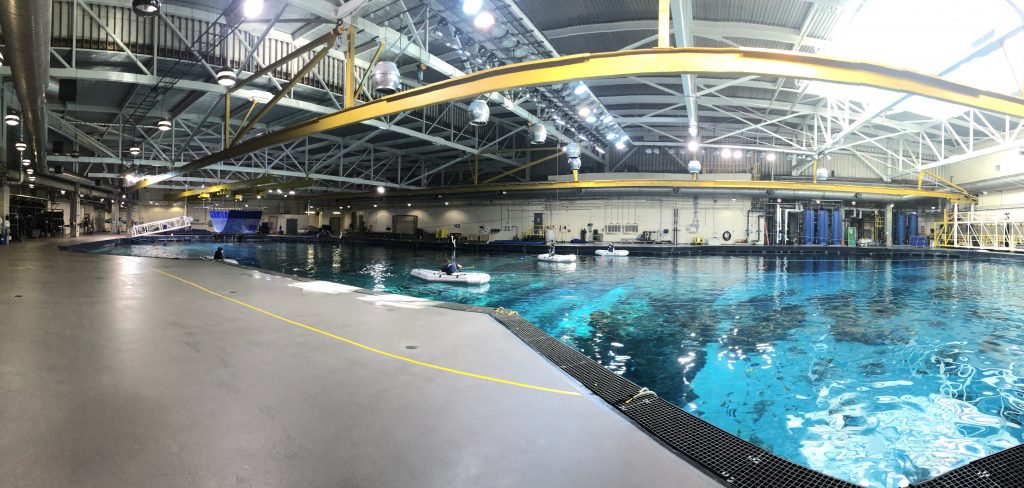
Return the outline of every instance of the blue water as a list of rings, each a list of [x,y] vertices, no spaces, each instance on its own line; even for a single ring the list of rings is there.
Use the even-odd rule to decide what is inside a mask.
[[[438,267],[447,252],[287,243],[224,244],[227,256],[246,264],[295,275],[427,298],[512,309],[611,370],[653,390],[673,403],[721,428],[795,462],[863,486],[895,487],[923,480],[1023,441],[1024,395],[1024,268],[1010,263],[946,260],[831,259],[771,257],[613,258],[583,257],[575,266],[537,262],[532,255],[462,255],[460,263],[492,274],[492,283],[479,288],[424,283],[407,275],[415,267]],[[104,248],[101,252],[141,256],[196,258],[212,254],[212,245],[160,244]]]

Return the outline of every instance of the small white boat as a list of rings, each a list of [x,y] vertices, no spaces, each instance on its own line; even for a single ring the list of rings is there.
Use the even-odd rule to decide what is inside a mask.
[[[459,272],[450,275],[440,271],[425,269],[413,269],[410,274],[415,277],[430,282],[435,282],[456,284],[477,285],[488,283],[490,280],[490,274],[479,272]]]
[[[568,263],[577,261],[577,256],[574,254],[569,254],[563,255],[547,253],[545,254],[541,254],[536,258],[540,261],[547,262]]]
[[[238,261],[228,258],[226,258],[220,261],[228,264],[239,265]],[[211,256],[205,256],[201,258],[204,260],[213,260],[215,259]]]
[[[619,250],[609,251],[605,249],[600,249],[595,251],[595,254],[599,256],[614,257],[624,257],[629,255],[629,250]]]

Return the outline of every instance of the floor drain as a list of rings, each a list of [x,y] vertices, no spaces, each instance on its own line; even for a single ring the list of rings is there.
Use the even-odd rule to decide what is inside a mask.
[[[234,294],[238,292],[235,291],[229,291],[230,294]]]
[[[412,345],[408,345],[404,347],[407,349],[417,349],[418,347],[419,346]]]
[[[23,296],[19,294],[18,295],[14,295],[15,298],[22,298]]]

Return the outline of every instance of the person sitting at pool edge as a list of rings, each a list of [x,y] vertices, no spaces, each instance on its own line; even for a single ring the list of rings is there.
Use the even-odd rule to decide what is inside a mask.
[[[446,259],[444,265],[440,270],[448,275],[451,275],[458,272],[462,267],[462,265],[460,265],[450,259]]]
[[[224,251],[222,247],[218,247],[214,254],[213,259],[215,260],[219,260],[223,261],[224,259]]]

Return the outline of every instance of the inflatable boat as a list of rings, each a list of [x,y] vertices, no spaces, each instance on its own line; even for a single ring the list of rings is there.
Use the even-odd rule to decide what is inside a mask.
[[[238,261],[228,258],[221,260],[225,263],[229,264],[238,265]],[[213,256],[205,256],[201,258],[204,260],[214,260]]]
[[[490,275],[480,272],[460,272],[449,275],[440,271],[425,269],[413,269],[410,274],[415,277],[430,282],[435,282],[455,284],[478,285],[484,284],[490,282]]]
[[[568,263],[577,261],[577,256],[574,254],[561,255],[557,254],[544,253],[546,254],[541,254],[536,258],[540,261],[547,262]]]
[[[616,257],[624,257],[629,255],[629,250],[620,250],[610,251],[603,249],[595,250],[595,254],[599,256]]]

